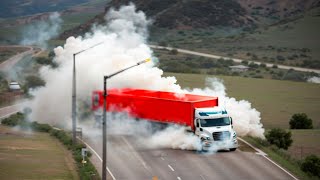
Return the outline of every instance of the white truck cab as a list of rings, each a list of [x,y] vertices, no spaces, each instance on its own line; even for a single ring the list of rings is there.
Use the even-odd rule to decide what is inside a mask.
[[[195,111],[195,134],[201,138],[202,144],[202,150],[218,150],[227,149],[231,151],[235,151],[237,149],[238,145],[236,132],[234,131],[232,123],[232,119],[224,108],[218,107],[211,108],[196,108]]]

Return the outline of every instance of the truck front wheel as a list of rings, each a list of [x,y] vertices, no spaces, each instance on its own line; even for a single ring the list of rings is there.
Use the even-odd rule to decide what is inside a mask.
[[[230,148],[230,151],[234,151],[238,148]]]

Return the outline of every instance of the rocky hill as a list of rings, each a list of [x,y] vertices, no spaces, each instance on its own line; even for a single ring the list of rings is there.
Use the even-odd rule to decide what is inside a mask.
[[[197,0],[113,0],[107,4],[105,10],[106,13],[110,8],[118,8],[122,5],[126,5],[132,2],[136,5],[137,9],[146,13],[148,17],[154,20],[153,26],[170,29],[178,29],[182,30],[187,29],[208,28],[215,27],[228,27],[241,28],[248,27],[250,28],[262,25],[269,25],[288,18],[295,16],[320,5],[320,0],[282,0],[280,1],[274,0]],[[104,23],[104,13],[103,13],[76,28],[65,32],[61,36],[61,38],[65,38],[71,35],[80,35],[90,30],[93,23]]]

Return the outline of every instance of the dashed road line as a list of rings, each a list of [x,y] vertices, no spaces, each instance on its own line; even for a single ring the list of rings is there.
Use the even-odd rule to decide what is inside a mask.
[[[172,171],[175,171],[171,165],[169,163],[168,166]]]

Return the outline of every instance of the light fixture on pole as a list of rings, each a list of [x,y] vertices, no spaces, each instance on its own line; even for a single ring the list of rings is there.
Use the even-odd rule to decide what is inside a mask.
[[[103,149],[102,166],[102,180],[106,180],[106,179],[107,157],[106,151],[107,147],[107,135],[106,119],[107,101],[107,79],[108,79],[118,74],[123,72],[136,66],[138,66],[144,63],[151,61],[151,59],[149,58],[147,59],[146,59],[137,63],[136,64],[129,67],[116,72],[107,76],[104,76],[103,81],[104,85],[103,100],[104,103],[103,108],[103,119],[102,124],[103,124],[102,128],[103,130],[102,134],[103,138]]]
[[[73,54],[73,70],[72,87],[72,121],[72,140],[73,144],[76,144],[76,119],[77,115],[76,108],[76,63],[75,65],[76,56],[81,53],[86,51],[99,45],[104,43],[105,42],[101,42],[94,45],[80,51]]]

